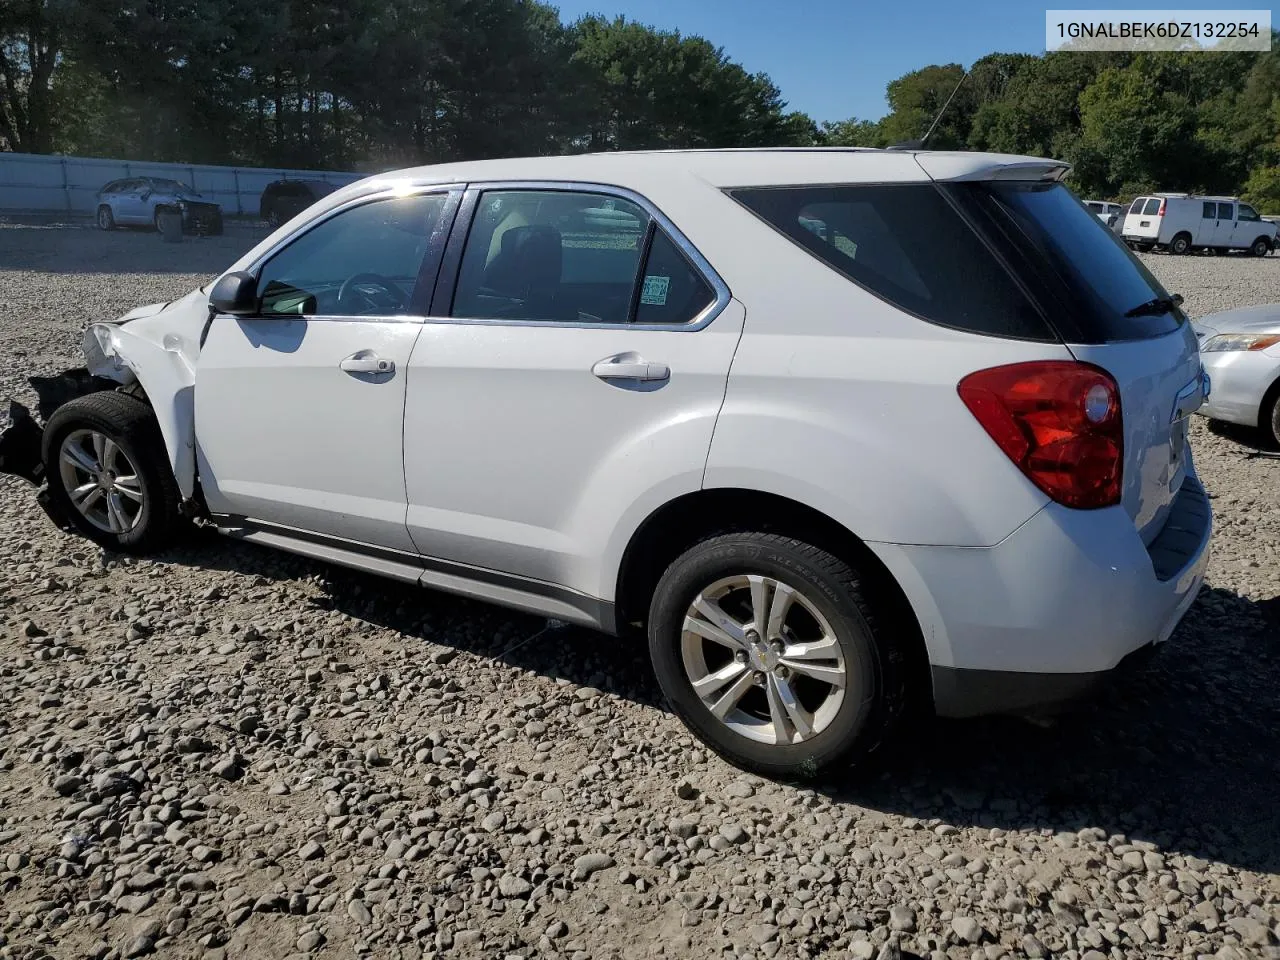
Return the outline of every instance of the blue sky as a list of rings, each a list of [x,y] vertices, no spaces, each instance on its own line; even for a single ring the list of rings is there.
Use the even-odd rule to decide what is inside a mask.
[[[1093,3],[1082,0],[1037,4],[1014,0],[795,0],[791,4],[774,0],[559,0],[562,19],[570,22],[584,14],[625,15],[630,19],[707,38],[751,72],[768,72],[790,105],[822,121],[848,118],[877,119],[886,112],[885,84],[911,70],[932,63],[960,63],[967,67],[989,52],[1044,52],[1045,8],[1066,9],[1127,8],[1266,9],[1266,4],[1216,3],[1212,0]]]

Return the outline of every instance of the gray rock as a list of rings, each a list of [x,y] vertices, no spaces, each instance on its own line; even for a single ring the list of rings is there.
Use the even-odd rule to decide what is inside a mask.
[[[244,771],[237,759],[232,757],[228,757],[223,759],[214,765],[211,771],[214,775],[228,781],[235,781],[240,779],[243,775]]]
[[[296,942],[296,946],[299,951],[306,953],[312,952],[319,948],[324,942],[324,938],[322,934],[314,930],[303,933]]]
[[[899,904],[889,908],[889,926],[891,930],[910,933],[916,930],[916,916],[914,910],[906,905]]]
[[[746,830],[741,826],[737,824],[725,824],[720,827],[718,833],[725,840],[732,844],[741,844],[746,842],[749,836]]]
[[[613,866],[615,861],[612,856],[602,853],[590,853],[578,857],[574,862],[573,879],[578,880],[586,879],[595,873]]]
[[[362,901],[358,899],[353,899],[347,903],[347,913],[351,920],[361,926],[367,926],[372,923],[372,915],[368,906]]]
[[[957,937],[963,942],[972,944],[980,941],[983,935],[983,927],[979,922],[971,917],[959,916],[952,919],[952,928]]]
[[[116,907],[121,911],[132,914],[139,914],[145,911],[156,901],[153,893],[141,893],[139,894],[129,894],[119,897],[115,902]]]
[[[323,846],[318,842],[314,840],[309,840],[299,849],[298,854],[299,858],[304,861],[309,861],[322,858],[325,853]]]
[[[55,779],[53,783],[53,788],[55,792],[64,797],[73,795],[84,786],[84,782],[82,778],[69,774],[64,774]]]
[[[1030,960],[1042,960],[1049,957],[1050,953],[1048,949],[1041,940],[1031,934],[1026,934],[1021,941],[1021,949]]]
[[[533,885],[527,880],[515,874],[507,872],[499,878],[498,888],[501,895],[509,898],[527,896],[533,889]]]

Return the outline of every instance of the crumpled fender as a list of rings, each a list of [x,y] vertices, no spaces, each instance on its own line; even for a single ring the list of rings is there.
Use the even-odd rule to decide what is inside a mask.
[[[154,331],[109,322],[90,324],[81,343],[90,373],[128,386],[137,381],[145,392],[157,418],[177,485],[184,499],[193,496],[195,484],[194,432],[194,401],[195,359],[199,351],[199,342],[172,330],[161,335],[158,341],[147,334]]]

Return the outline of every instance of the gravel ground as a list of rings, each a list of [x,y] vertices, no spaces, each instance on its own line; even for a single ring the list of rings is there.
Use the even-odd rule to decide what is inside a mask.
[[[1280,463],[1255,452],[1247,435],[1218,436],[1197,420],[1192,435],[1199,467],[1217,506],[1217,534],[1208,585],[1171,643],[1153,663],[1095,705],[1041,725],[1006,719],[932,724],[904,742],[871,773],[807,790],[744,776],[702,750],[662,708],[642,650],[585,632],[208,536],[147,562],[117,557],[51,528],[20,481],[0,481],[0,956],[9,957],[546,957],[963,958],[1280,957],[1280,616]],[[249,231],[167,247],[151,235],[10,225],[0,226],[0,393],[30,399],[23,377],[76,364],[83,323],[186,291],[226,265],[251,239]],[[1280,299],[1280,259],[1155,257],[1147,260],[1194,313]]]

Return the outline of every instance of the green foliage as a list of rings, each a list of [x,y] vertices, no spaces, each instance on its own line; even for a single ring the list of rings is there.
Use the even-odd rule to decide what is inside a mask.
[[[1258,166],[1251,172],[1246,182],[1242,196],[1262,213],[1269,214],[1280,214],[1280,166]]]

